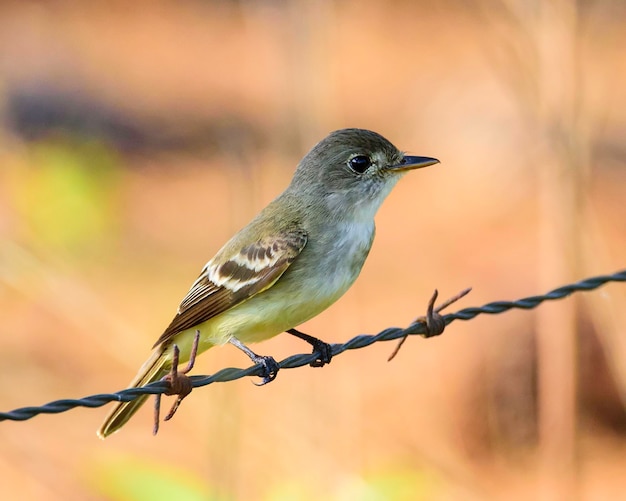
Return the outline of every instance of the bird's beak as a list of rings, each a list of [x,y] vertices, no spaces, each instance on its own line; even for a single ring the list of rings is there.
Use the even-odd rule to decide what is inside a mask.
[[[439,160],[434,158],[417,156],[404,156],[402,160],[399,164],[393,165],[389,167],[389,170],[396,172],[399,172],[417,169],[433,165],[439,163]]]

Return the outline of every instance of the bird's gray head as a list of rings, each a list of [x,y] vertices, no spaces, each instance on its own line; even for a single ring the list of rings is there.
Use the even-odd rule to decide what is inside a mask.
[[[410,170],[439,163],[435,158],[407,156],[386,139],[377,133],[367,130],[350,128],[333,132],[317,144],[302,160],[298,166],[290,187],[301,195],[307,194],[334,211],[362,212],[365,217],[372,217],[384,199],[402,175]]]

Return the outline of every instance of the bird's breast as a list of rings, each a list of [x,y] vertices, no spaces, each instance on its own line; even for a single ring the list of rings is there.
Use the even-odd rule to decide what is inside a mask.
[[[352,223],[339,224],[322,236],[318,245],[311,245],[311,254],[303,265],[311,266],[315,268],[319,277],[319,282],[323,283],[327,294],[335,296],[335,300],[345,292],[356,279],[360,272],[371,247],[374,235],[374,223]]]

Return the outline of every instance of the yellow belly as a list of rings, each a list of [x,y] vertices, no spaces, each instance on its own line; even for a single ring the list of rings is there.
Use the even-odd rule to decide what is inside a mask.
[[[240,304],[194,327],[181,332],[174,336],[173,341],[181,350],[181,362],[188,361],[196,330],[200,331],[199,353],[204,351],[215,345],[226,344],[232,336],[245,344],[261,342],[303,323],[317,315],[334,303],[349,287],[354,280],[351,276],[339,287],[334,284],[329,284],[327,280],[315,287],[301,287],[296,290],[278,284]],[[169,347],[170,356],[173,348]]]

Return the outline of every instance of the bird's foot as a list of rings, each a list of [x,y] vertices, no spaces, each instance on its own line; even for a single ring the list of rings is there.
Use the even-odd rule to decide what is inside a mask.
[[[259,355],[252,359],[254,363],[262,365],[262,372],[260,376],[263,380],[259,383],[253,383],[258,386],[262,386],[268,383],[273,381],[277,376],[280,366],[273,357],[269,356],[261,356]]]
[[[177,398],[169,412],[164,418],[164,422],[170,420],[174,415],[185,397],[190,394],[193,388],[191,378],[187,375],[193,368],[198,349],[200,335],[200,331],[196,330],[193,344],[191,349],[189,362],[184,370],[178,371],[180,351],[177,345],[173,345],[173,355],[171,368],[169,373],[160,380],[167,383],[167,389],[162,393],[169,396],[177,394]],[[156,435],[159,429],[160,413],[161,394],[155,395],[154,421],[153,434]]]
[[[331,345],[319,339],[292,328],[287,331],[287,333],[291,334],[303,340],[312,345],[313,349],[312,353],[317,355],[317,357],[314,361],[310,363],[310,367],[322,367],[331,362],[333,354]]]
[[[446,323],[440,312],[448,306],[462,298],[470,292],[472,288],[467,288],[456,295],[443,302],[442,304],[435,308],[434,305],[439,293],[436,289],[429,301],[426,315],[418,317],[413,323],[424,323],[426,328],[423,336],[426,338],[437,336],[443,333]],[[390,361],[395,357],[406,340],[408,336],[408,334],[400,339],[396,347],[387,360]]]
[[[229,341],[230,343],[245,353],[250,358],[252,362],[261,366],[261,372],[259,375],[262,379],[261,383],[253,383],[258,386],[262,386],[274,380],[277,376],[280,366],[272,356],[262,356],[255,353],[237,339],[232,336]]]

